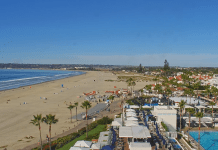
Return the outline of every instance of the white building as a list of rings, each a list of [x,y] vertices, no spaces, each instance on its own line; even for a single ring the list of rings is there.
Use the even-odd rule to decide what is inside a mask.
[[[172,107],[169,107],[169,110],[168,107],[169,106],[155,106],[153,111],[151,111],[154,116],[156,117],[156,121],[159,123],[164,122],[165,124],[169,124],[170,125],[175,129],[177,129],[177,110]]]

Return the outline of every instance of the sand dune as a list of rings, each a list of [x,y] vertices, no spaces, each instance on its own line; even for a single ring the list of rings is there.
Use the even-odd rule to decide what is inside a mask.
[[[70,103],[79,102],[79,106],[84,100],[84,96],[78,99],[77,96],[82,96],[84,91],[86,94],[87,92],[98,91],[100,95],[104,95],[106,90],[115,90],[113,86],[117,86],[117,88],[126,88],[126,82],[106,82],[107,79],[116,80],[117,76],[109,72],[95,72],[87,72],[86,74],[78,76],[40,84],[26,87],[10,90],[4,92],[0,92],[1,99],[0,100],[0,111],[1,109],[0,118],[0,147],[3,146],[8,145],[7,148],[9,150],[19,149],[31,144],[39,142],[39,132],[37,127],[29,123],[32,118],[33,120],[33,115],[40,114],[44,116],[50,113],[54,115],[59,119],[58,123],[52,126],[52,136],[57,135],[65,131],[69,130],[69,128],[73,128],[78,123],[70,123],[70,112],[67,107]],[[46,134],[48,134],[48,127],[46,124],[42,124],[42,136],[43,140],[46,139]],[[141,82],[137,82],[135,89],[138,89],[144,87],[146,83]],[[78,107],[78,114],[85,111],[80,107]],[[33,136],[33,139],[26,139],[25,136]],[[64,84],[64,88],[61,87],[61,84]],[[75,109],[72,111],[75,116]],[[44,101],[43,97],[48,98]],[[93,102],[92,106],[96,105]],[[25,102],[28,104],[23,104]]]

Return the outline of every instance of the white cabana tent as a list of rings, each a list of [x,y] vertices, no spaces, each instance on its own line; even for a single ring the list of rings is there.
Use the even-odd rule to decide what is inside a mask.
[[[151,108],[151,106],[142,106],[142,108]]]
[[[127,117],[127,120],[138,121],[138,118],[134,117]]]
[[[138,124],[139,126],[138,121],[126,120],[125,122],[125,126],[138,126]]]
[[[82,147],[72,147],[68,150],[90,150],[90,148]]]
[[[119,137],[133,137],[131,127],[129,127],[123,126],[125,127],[120,127],[119,130]]]
[[[135,109],[140,107],[136,105],[135,105],[129,105],[129,108],[134,108]]]
[[[126,112],[135,112],[135,110],[133,109],[126,109]]]
[[[195,108],[189,105],[185,105],[185,109],[190,108]]]
[[[151,150],[152,149],[150,143],[142,143],[130,142],[129,148],[131,149],[129,150]]]
[[[201,109],[208,108],[204,106],[199,105],[201,106],[195,106],[196,108]]]
[[[101,149],[100,144],[101,143],[96,143],[92,144],[92,145],[90,149],[91,150]]]
[[[74,145],[74,147],[83,147],[90,148],[90,147],[92,144],[93,143],[89,141],[79,140],[81,141],[77,141]]]
[[[111,126],[115,126],[113,127],[117,126],[116,127],[122,126],[122,119],[120,118],[115,118],[114,121],[113,120]]]
[[[218,107],[218,106],[213,106],[213,109],[217,109]],[[212,106],[207,106],[208,108],[212,108]]]
[[[131,117],[137,116],[136,113],[132,112],[126,112],[126,116],[128,117],[133,116]]]

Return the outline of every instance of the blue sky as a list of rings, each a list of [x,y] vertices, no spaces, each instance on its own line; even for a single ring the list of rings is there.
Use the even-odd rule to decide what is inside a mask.
[[[207,1],[203,0],[185,0],[181,1],[169,0],[164,1],[162,0],[139,0],[135,1],[131,0],[71,0],[48,0],[44,1],[40,0],[24,0],[20,1],[14,0],[0,1],[0,63],[61,63],[100,64],[123,65],[139,65],[139,63],[145,66],[162,66],[166,58],[171,66],[192,66],[203,67],[205,66],[218,67],[217,59],[218,53],[218,30],[217,26],[218,22],[218,1],[214,0]]]

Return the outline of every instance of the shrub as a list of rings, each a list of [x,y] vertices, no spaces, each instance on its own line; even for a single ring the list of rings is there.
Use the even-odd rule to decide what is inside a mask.
[[[113,120],[114,119],[112,119],[107,116],[108,117],[104,117],[96,122],[99,124],[102,125],[111,124]]]

